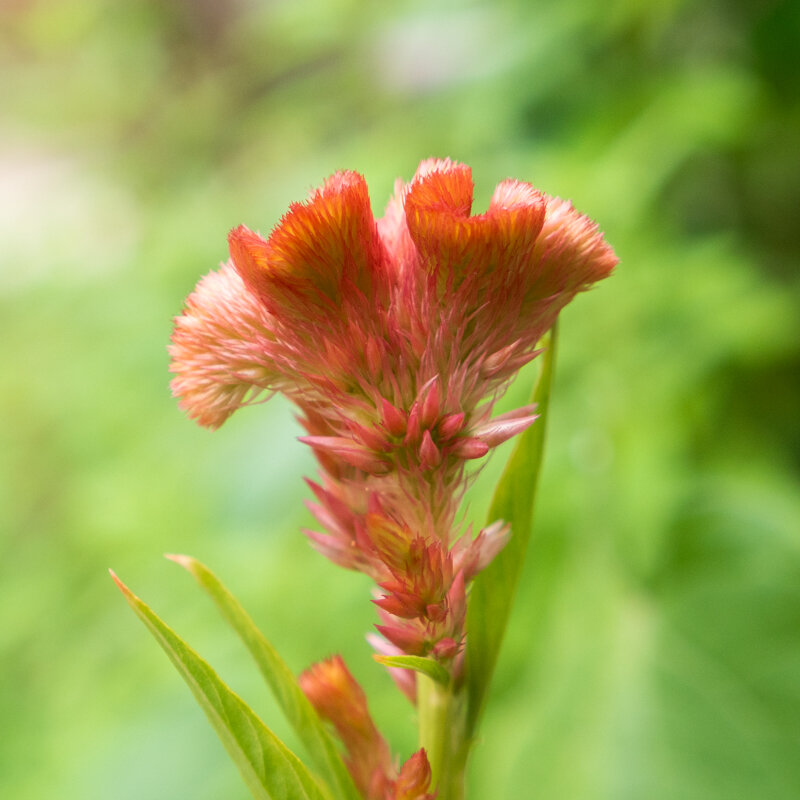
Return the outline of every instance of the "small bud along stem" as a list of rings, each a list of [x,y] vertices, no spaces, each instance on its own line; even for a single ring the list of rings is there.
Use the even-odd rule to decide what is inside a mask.
[[[437,800],[464,800],[464,774],[468,748],[465,736],[464,695],[454,693],[452,685],[445,686],[424,674],[417,673],[419,737],[420,746],[425,748],[432,771],[431,787],[438,790]]]

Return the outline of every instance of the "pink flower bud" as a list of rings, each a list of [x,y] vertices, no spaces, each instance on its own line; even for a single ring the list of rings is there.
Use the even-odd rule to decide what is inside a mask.
[[[401,769],[394,787],[394,791],[390,800],[433,800],[436,794],[428,793],[432,775],[425,748],[418,751],[407,760]]]
[[[536,414],[517,418],[496,419],[472,429],[472,435],[490,447],[495,447],[531,426],[538,416]]]
[[[396,646],[399,650],[406,654],[413,655],[424,655],[426,648],[426,640],[424,632],[408,626],[392,625],[375,625],[376,629],[390,642]]]
[[[451,450],[452,454],[456,456],[467,460],[480,458],[484,456],[488,453],[490,446],[485,442],[473,437],[465,437],[458,440]]]
[[[450,414],[442,418],[437,427],[438,433],[442,440],[447,440],[457,435],[463,429],[466,416],[463,412]]]
[[[437,659],[444,660],[450,660],[459,652],[460,646],[455,640],[450,637],[445,637],[436,643],[433,648],[432,653]]]
[[[463,571],[465,579],[468,582],[481,571],[486,568],[507,543],[511,535],[511,526],[499,520],[481,531],[477,537],[471,542],[463,537],[459,542],[459,549],[454,559],[454,569]]]
[[[481,371],[484,378],[491,378],[503,369],[511,357],[521,344],[521,340],[517,340],[495,352],[487,356],[481,366]]]
[[[385,398],[381,398],[381,402],[382,420],[385,428],[392,436],[399,437],[405,434],[406,430],[407,418],[405,414],[394,406]]]
[[[442,459],[441,452],[433,441],[429,430],[425,430],[423,434],[422,441],[419,451],[420,463],[423,469],[430,469],[436,467],[440,464]]]
[[[421,431],[421,415],[419,403],[414,403],[411,408],[408,415],[406,433],[403,442],[404,446],[409,447],[420,441]]]
[[[440,405],[439,386],[438,379],[434,379],[430,384],[421,405],[421,415],[420,419],[422,428],[431,428],[438,419],[440,411]]]

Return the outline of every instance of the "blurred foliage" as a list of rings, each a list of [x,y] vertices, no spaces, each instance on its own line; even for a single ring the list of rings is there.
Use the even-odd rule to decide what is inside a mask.
[[[104,571],[110,565],[186,637],[291,745],[296,746],[242,649],[183,572],[159,558],[162,551],[190,552],[212,566],[242,600],[294,669],[340,650],[367,687],[378,720],[404,757],[414,748],[410,710],[369,657],[362,635],[373,623],[366,580],[337,570],[310,551],[297,529],[308,522],[301,476],[314,470],[286,403],[244,411],[213,436],[183,419],[169,396],[166,351],[172,318],[199,276],[224,259],[226,230],[242,222],[267,232],[289,205],[338,167],[366,173],[378,214],[397,176],[410,177],[421,157],[444,155],[473,165],[479,210],[499,180],[510,175],[563,195],[599,221],[622,259],[616,275],[564,312],[552,420],[532,549],[473,767],[471,796],[573,800],[786,800],[800,796],[800,379],[800,170],[800,5],[789,0],[490,2],[311,0],[6,0],[0,7],[0,141],[0,537],[0,795],[17,799],[245,798],[246,790],[171,667],[130,614]],[[494,461],[482,472],[468,516],[480,521],[502,463]],[[526,372],[503,403],[523,402],[532,377]]]

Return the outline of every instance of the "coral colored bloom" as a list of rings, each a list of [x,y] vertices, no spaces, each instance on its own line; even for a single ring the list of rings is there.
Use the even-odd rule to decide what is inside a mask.
[[[498,184],[485,214],[472,215],[472,179],[469,167],[446,160],[423,161],[410,184],[399,183],[382,219],[373,219],[366,183],[356,172],[337,172],[303,204],[294,204],[267,239],[242,226],[229,234],[231,260],[199,283],[176,322],[171,347],[174,392],[182,408],[202,425],[217,428],[233,411],[269,392],[281,392],[297,406],[307,435],[301,439],[313,449],[320,467],[320,482],[310,484],[316,499],[309,506],[321,529],[307,532],[312,545],[334,562],[369,574],[383,591],[377,600],[383,636],[399,651],[433,656],[457,673],[462,647],[467,584],[492,559],[510,535],[507,526],[497,522],[473,538],[457,524],[457,510],[469,478],[467,466],[536,422],[531,406],[492,418],[493,405],[520,368],[538,355],[537,343],[572,297],[609,275],[618,260],[595,225],[565,201],[543,194],[526,183],[510,180]]]

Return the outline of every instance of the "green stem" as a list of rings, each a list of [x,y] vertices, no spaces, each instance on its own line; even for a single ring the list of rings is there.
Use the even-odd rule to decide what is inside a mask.
[[[432,772],[431,786],[438,791],[437,800],[464,800],[464,773],[468,748],[464,736],[463,697],[454,694],[451,686],[445,686],[422,673],[417,673],[419,729],[419,746],[425,748]]]

